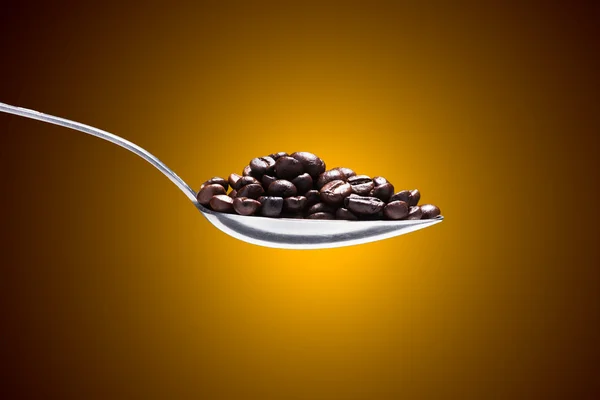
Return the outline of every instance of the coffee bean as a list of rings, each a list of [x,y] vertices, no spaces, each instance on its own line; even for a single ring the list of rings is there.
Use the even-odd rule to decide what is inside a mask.
[[[335,212],[335,208],[332,206],[325,203],[318,203],[308,208],[307,212],[307,216],[308,215],[321,212],[332,214],[336,213]]]
[[[265,174],[272,175],[274,170],[275,160],[269,156],[264,157],[255,158],[250,161],[249,165],[251,169],[251,175],[256,177],[261,176]]]
[[[286,156],[288,156],[288,153],[284,152],[280,152],[276,153],[270,154],[270,157],[276,160],[281,157]]]
[[[250,198],[255,199],[264,194],[264,190],[262,186],[260,184],[256,184],[252,183],[254,184],[249,184],[244,186],[238,190],[237,195],[237,196],[242,197],[246,197]]]
[[[385,202],[389,200],[392,195],[394,191],[394,186],[387,182],[379,185],[375,185],[374,189],[370,192],[370,196],[372,197],[376,197]]]
[[[313,180],[311,176],[307,173],[303,173],[295,178],[291,181],[296,187],[298,192],[298,194],[303,194],[307,192],[312,189],[313,185]]]
[[[324,161],[320,158],[314,154],[307,152],[296,152],[291,154],[291,156],[301,162],[304,168],[304,172],[306,172],[314,179],[318,177],[322,173],[326,170],[326,166]]]
[[[422,219],[431,219],[435,218],[441,214],[440,210],[437,206],[430,204],[425,204],[420,207],[422,212]]]
[[[304,167],[300,161],[292,157],[286,156],[282,156],[276,161],[275,168],[275,174],[278,178],[283,179],[291,180],[300,175],[304,172]]]
[[[235,188],[237,181],[243,177],[237,174],[233,173],[229,176],[228,180],[229,184],[231,187],[231,188]]]
[[[203,205],[208,205],[212,197],[218,195],[222,195],[227,194],[223,186],[219,184],[210,184],[205,186],[198,192],[197,197],[198,202]]]
[[[335,218],[334,214],[330,213],[322,212],[316,212],[318,213],[311,214],[306,217],[308,219],[314,219],[331,220],[335,219]]]
[[[409,209],[409,213],[406,219],[409,220],[419,220],[421,219],[423,214],[421,208],[418,206],[411,206]]]
[[[358,217],[346,208],[338,208],[336,211],[336,219],[351,220],[358,220]]]
[[[229,212],[233,211],[233,199],[226,195],[216,195],[211,198],[209,203],[212,210],[220,212]]]
[[[332,169],[338,170],[343,173],[346,178],[349,178],[353,176],[356,176],[356,174],[352,169],[345,167],[337,167]]]
[[[228,181],[220,177],[213,177],[202,184],[200,188],[201,189],[205,186],[211,184],[219,184],[224,187],[226,191],[228,190],[229,186],[229,185]]]
[[[342,204],[345,198],[351,194],[352,190],[351,185],[347,183],[342,180],[335,180],[325,184],[320,191],[321,200],[326,203],[334,205],[338,204]]]
[[[409,206],[415,206],[419,203],[420,199],[420,193],[418,189],[413,189],[415,190],[410,191],[411,195],[411,199],[409,201]]]
[[[243,176],[252,176],[252,170],[250,166],[248,164],[243,170]]]
[[[260,186],[260,182],[255,178],[251,176],[244,176],[237,180],[232,188],[236,190],[239,192],[240,189],[245,186],[249,184],[259,184]]]
[[[338,170],[328,170],[319,175],[319,177],[317,181],[317,185],[316,185],[319,190],[326,184],[332,181],[336,180],[340,180],[345,181],[346,179],[345,175],[340,171]]]
[[[280,215],[282,211],[283,205],[283,197],[267,196],[260,196],[259,200],[261,204],[260,213],[262,216],[271,217],[276,217]]]
[[[301,212],[283,211],[282,212],[279,218],[296,219],[304,219],[304,217],[302,213]]]
[[[284,198],[284,204],[283,209],[287,211],[291,211],[296,212],[302,211],[305,208],[307,199],[303,196],[296,196],[292,197]]]
[[[387,204],[384,208],[384,216],[390,219],[395,220],[403,219],[407,216],[409,212],[407,203],[403,201],[394,201]]]
[[[307,199],[306,204],[307,209],[308,208],[320,202],[321,200],[319,191],[315,190],[310,190],[304,195]]]
[[[366,175],[356,175],[348,178],[347,182],[351,185],[352,193],[363,196],[367,196],[371,191],[374,187],[374,183],[370,177]]]
[[[244,197],[236,197],[233,201],[233,207],[236,212],[241,215],[247,216],[253,214],[260,208],[261,204],[259,201],[252,199]]]
[[[409,204],[411,195],[410,196],[410,191],[406,190],[403,190],[391,196],[391,197],[388,202],[397,201],[403,201]]]
[[[270,196],[274,196],[286,198],[287,197],[296,196],[297,190],[293,183],[286,180],[280,179],[271,183],[268,188],[267,192]]]
[[[357,197],[346,197],[345,204],[346,208],[355,213],[360,214],[377,214],[384,208],[385,204],[384,202],[377,198],[373,197],[355,196]]]
[[[373,178],[374,185],[377,186],[384,185],[382,184],[388,183],[387,179],[383,177],[379,176],[377,176]]]
[[[230,197],[233,198],[237,197],[237,192],[236,190],[232,190],[229,194]]]
[[[271,183],[278,179],[270,175],[263,175],[261,179],[261,181],[262,185],[265,190],[266,191]]]

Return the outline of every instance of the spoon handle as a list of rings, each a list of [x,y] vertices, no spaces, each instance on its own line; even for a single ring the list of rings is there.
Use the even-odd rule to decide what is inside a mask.
[[[132,152],[147,161],[166,176],[198,207],[199,203],[197,201],[195,191],[191,188],[169,168],[157,158],[148,151],[133,143],[116,135],[110,133],[88,125],[62,118],[45,114],[32,110],[13,106],[6,104],[0,102],[0,112],[4,112],[53,124],[80,131],[88,134],[108,141],[124,148]]]

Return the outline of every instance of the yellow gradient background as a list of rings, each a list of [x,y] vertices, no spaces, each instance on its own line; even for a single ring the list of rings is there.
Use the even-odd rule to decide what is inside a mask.
[[[2,304],[2,392],[9,398],[270,400],[274,399],[600,399],[600,292],[598,214],[599,86],[598,6],[582,3],[511,5],[398,2],[164,2],[83,4],[72,2],[11,4],[2,15],[2,79],[0,101],[80,121],[118,134],[153,152],[196,190],[205,179],[240,171],[252,157],[279,151],[312,151],[332,166],[349,166],[360,173],[385,176],[399,189],[420,188],[423,201],[438,204],[446,220],[432,228],[373,244],[319,251],[286,251],[257,247],[232,239],[211,226],[176,187],[144,161],[112,144],[67,129],[0,114],[2,173],[2,261],[0,285]]]

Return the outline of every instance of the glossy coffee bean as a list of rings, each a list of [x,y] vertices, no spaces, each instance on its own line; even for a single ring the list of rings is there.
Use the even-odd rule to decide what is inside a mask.
[[[219,212],[233,212],[233,199],[226,195],[216,195],[211,198],[209,203],[212,210]]]
[[[296,152],[291,154],[291,156],[301,162],[303,166],[305,172],[306,172],[314,179],[316,178],[326,170],[326,166],[324,161],[320,158],[314,154],[307,152]]]
[[[324,172],[319,176],[319,177],[316,185],[319,190],[326,184],[332,181],[337,180],[341,180],[345,182],[346,178],[342,172],[338,170],[329,170]]]
[[[266,191],[271,183],[277,180],[278,179],[270,175],[263,175],[261,179],[261,181],[262,185],[265,190]]]
[[[197,197],[198,202],[203,205],[208,205],[212,197],[218,195],[225,195],[226,192],[223,186],[219,184],[210,184],[205,186],[198,192]]]
[[[371,191],[374,187],[374,183],[370,177],[366,175],[358,175],[350,177],[346,181],[351,185],[352,193],[363,196],[368,196]]]
[[[296,186],[298,194],[304,194],[313,188],[313,180],[311,176],[307,173],[304,173],[294,178],[291,182]]]
[[[251,184],[259,184],[260,186],[260,182],[255,178],[251,176],[244,176],[240,178],[240,179],[236,181],[234,187],[233,185],[233,189],[237,190],[239,192],[240,189],[245,186]]]
[[[408,204],[411,202],[409,201],[411,196],[409,191],[407,190],[403,190],[391,196],[391,197],[388,202],[397,201],[403,201]]]
[[[409,207],[409,213],[406,219],[409,220],[419,220],[421,219],[423,214],[421,208],[418,206],[413,206]]]
[[[358,220],[358,217],[346,208],[338,208],[336,211],[336,219],[351,220]]]
[[[335,219],[335,215],[331,213],[321,212],[316,212],[318,213],[311,214],[306,217],[308,219],[316,219],[331,220]]]
[[[358,214],[368,214],[366,215],[376,214],[383,210],[385,203],[379,199],[374,197],[357,196],[353,197],[347,197],[345,201],[345,208],[349,209],[352,212]]]
[[[259,212],[262,216],[271,217],[277,217],[281,214],[283,207],[283,197],[267,196],[261,196],[259,199],[261,206]]]
[[[237,174],[233,173],[229,175],[228,182],[230,186],[232,189],[235,188],[237,181],[243,177]]]
[[[252,176],[252,170],[250,166],[248,164],[243,170],[243,176]]]
[[[236,190],[232,190],[228,195],[232,198],[238,197],[237,196],[237,192]]]
[[[272,175],[274,170],[275,160],[269,156],[261,157],[252,159],[249,164],[251,171],[252,176],[261,176],[265,174]]]
[[[297,190],[293,183],[287,180],[280,179],[271,183],[268,188],[267,193],[271,196],[275,196],[284,198],[294,196],[297,194]]]
[[[307,215],[310,215],[316,213],[322,212],[332,214],[336,213],[335,212],[335,208],[332,206],[325,203],[318,203],[308,208],[307,213]]]
[[[319,190],[309,190],[308,192],[303,195],[307,198],[306,205],[307,209],[308,208],[320,202],[321,202]]]
[[[346,179],[356,175],[356,174],[352,169],[345,167],[337,167],[332,169],[338,170],[343,173],[346,178]]]
[[[411,199],[409,201],[409,206],[414,206],[418,205],[421,196],[419,190],[417,189],[415,189],[410,191],[411,195]]]
[[[289,154],[285,152],[277,152],[279,153],[275,153],[268,155],[276,161],[279,158],[284,156],[288,156]]]
[[[249,184],[244,186],[237,191],[237,196],[241,197],[245,197],[253,199],[255,199],[259,197],[264,194],[264,190],[262,186],[263,185],[252,183],[254,184]]]
[[[441,214],[441,213],[440,209],[436,206],[431,204],[425,204],[420,207],[422,212],[422,219],[431,219],[435,218]]]
[[[228,181],[223,178],[219,177],[213,177],[202,184],[200,189],[201,189],[205,186],[211,184],[219,184],[224,187],[226,191],[228,190],[229,186],[229,185]]]
[[[254,214],[260,207],[261,203],[256,200],[244,197],[236,197],[233,201],[233,207],[236,213],[246,216]]]
[[[370,192],[370,196],[372,197],[376,197],[385,202],[389,200],[392,195],[394,191],[394,186],[387,182],[379,185],[375,185],[374,189]]]
[[[384,208],[384,215],[385,217],[393,220],[397,220],[405,218],[409,212],[407,203],[403,201],[394,201],[387,204]]]
[[[295,197],[290,197],[284,198],[284,204],[283,209],[287,211],[299,212],[303,210],[306,206],[306,201],[307,201],[306,197],[302,196],[293,196]]]
[[[335,205],[342,204],[345,198],[349,196],[352,192],[351,185],[347,183],[342,180],[335,180],[325,184],[320,191],[321,200],[328,204]]]
[[[292,157],[286,156],[282,156],[276,161],[275,166],[275,176],[281,179],[291,180],[300,175],[304,172],[304,167],[300,161]]]
[[[377,186],[382,185],[386,183],[389,183],[386,178],[379,176],[377,176],[373,178],[374,185]]]

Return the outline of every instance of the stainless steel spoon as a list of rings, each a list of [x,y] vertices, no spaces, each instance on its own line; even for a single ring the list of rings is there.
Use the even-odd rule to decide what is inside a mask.
[[[50,123],[80,131],[116,144],[138,155],[156,168],[174,183],[190,200],[206,218],[211,223],[226,234],[243,241],[265,247],[289,249],[314,249],[333,248],[368,243],[397,236],[428,227],[441,222],[443,217],[424,220],[408,220],[390,221],[386,220],[366,221],[280,219],[252,216],[244,216],[214,212],[200,205],[196,198],[196,192],[156,157],[141,147],[120,137],[105,131],[84,124],[26,109],[0,103],[0,111]]]

